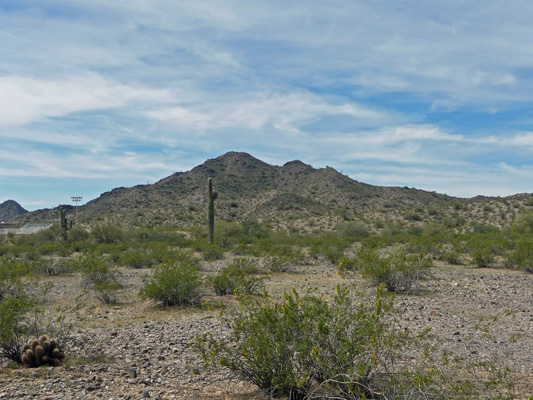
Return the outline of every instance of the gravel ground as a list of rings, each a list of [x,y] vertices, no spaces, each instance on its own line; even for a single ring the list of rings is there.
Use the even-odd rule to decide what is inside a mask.
[[[126,285],[119,305],[113,306],[95,305],[95,299],[86,299],[87,305],[77,314],[85,318],[75,333],[78,341],[68,352],[65,366],[56,368],[24,369],[9,369],[7,361],[0,364],[0,399],[171,399],[263,399],[261,393],[251,386],[234,378],[225,370],[202,370],[199,356],[188,347],[194,337],[209,330],[214,336],[227,334],[227,328],[219,323],[217,312],[186,309],[161,309],[148,302],[141,302],[136,295],[142,281],[141,277],[150,271],[124,269],[122,277]],[[420,295],[397,295],[394,301],[403,325],[415,331],[431,326],[441,346],[463,355],[469,360],[495,359],[512,367],[519,392],[518,398],[525,398],[533,392],[533,276],[516,271],[438,265],[431,269],[431,278],[421,283]],[[266,280],[267,289],[275,295],[293,287],[302,293],[309,288],[313,293],[329,296],[336,284],[348,282],[337,275],[334,266],[317,262],[294,266],[290,273],[272,274]],[[55,287],[49,292],[53,304],[69,304],[82,291],[79,276],[50,278]],[[376,290],[366,281],[355,279],[351,281],[357,291],[370,295]],[[224,262],[205,264],[204,269],[208,273],[222,266]],[[479,326],[485,326],[490,336],[483,333]]]

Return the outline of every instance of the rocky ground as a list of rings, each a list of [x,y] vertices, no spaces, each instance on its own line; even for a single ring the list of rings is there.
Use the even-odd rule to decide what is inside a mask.
[[[0,399],[180,399],[263,399],[261,393],[246,383],[232,377],[228,371],[201,368],[201,359],[189,346],[194,337],[209,330],[214,336],[227,334],[227,327],[219,323],[218,312],[192,309],[161,309],[148,302],[141,302],[136,295],[141,282],[140,277],[150,271],[125,269],[122,276],[126,286],[120,304],[113,306],[98,305],[93,298],[85,298],[85,306],[75,315],[82,318],[74,332],[77,340],[69,349],[65,366],[56,368],[25,369],[11,368],[5,359],[0,361]],[[397,295],[395,304],[403,325],[415,331],[430,326],[440,345],[464,356],[466,364],[489,359],[510,366],[513,372],[512,379],[517,385],[516,398],[526,398],[533,393],[533,275],[502,269],[481,269],[462,266],[438,265],[431,269],[431,277],[422,283],[419,295]],[[270,293],[279,293],[292,287],[301,292],[311,288],[312,293],[328,295],[338,283],[348,283],[338,276],[333,265],[316,262],[295,267],[288,273],[270,275],[265,283]],[[51,278],[55,286],[49,293],[54,304],[70,305],[82,289],[78,276]],[[351,282],[357,291],[370,295],[375,290],[369,282],[355,279]],[[221,262],[203,267],[208,272],[221,266]]]

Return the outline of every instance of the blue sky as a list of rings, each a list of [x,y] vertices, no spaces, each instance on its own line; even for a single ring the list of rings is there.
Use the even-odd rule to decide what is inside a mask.
[[[71,202],[70,196],[83,196],[82,204],[115,187],[152,183],[177,171],[184,171],[228,151],[245,151],[262,160],[278,166],[296,158],[317,168],[330,166],[359,181],[376,185],[413,187],[461,197],[480,195],[502,196],[533,191],[533,4],[528,1],[442,1],[271,0],[181,1],[95,0],[43,1],[0,1],[0,202],[13,198],[29,211]]]

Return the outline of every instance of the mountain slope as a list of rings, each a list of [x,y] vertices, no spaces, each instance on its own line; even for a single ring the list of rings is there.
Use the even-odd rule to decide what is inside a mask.
[[[0,204],[0,222],[6,222],[18,216],[19,216],[29,212],[22,207],[21,208],[20,204],[13,200],[8,200]]]
[[[219,195],[216,204],[216,220],[241,222],[248,218],[260,220],[282,229],[333,229],[337,224],[349,221],[356,221],[370,227],[396,223],[411,226],[419,225],[422,221],[443,223],[454,226],[464,226],[474,217],[481,215],[490,223],[504,225],[509,221],[505,215],[531,200],[530,195],[518,195],[507,199],[489,198],[460,199],[436,193],[404,187],[383,187],[366,184],[354,180],[329,167],[316,169],[298,160],[292,161],[280,166],[274,166],[259,160],[246,153],[230,152],[216,158],[208,160],[189,171],[176,173],[150,185],[140,185],[129,188],[120,187],[105,193],[78,209],[79,221],[110,220],[123,225],[152,227],[161,226],[169,227],[192,226],[206,223],[206,200],[207,180],[210,176]],[[57,210],[40,210],[16,219],[25,222],[55,222],[59,214]],[[491,211],[487,211],[487,202],[492,202]],[[67,207],[68,213],[73,214],[73,207]]]
[[[206,213],[206,184],[209,177],[213,178],[215,190],[220,193],[216,202],[217,218],[229,221],[241,221],[247,218],[252,218],[270,222],[279,226],[286,226],[288,221],[301,224],[331,225],[341,217],[346,220],[359,219],[385,207],[396,208],[448,204],[456,199],[448,196],[413,189],[379,187],[357,182],[329,167],[316,169],[298,160],[292,161],[280,166],[274,166],[259,160],[246,153],[230,152],[209,160],[187,172],[179,172],[150,185],[140,185],[129,188],[117,188],[78,208],[79,219],[108,218],[120,223],[142,226],[172,226],[195,225],[204,221]],[[42,210],[22,218],[26,221],[41,222],[57,219],[57,210]]]

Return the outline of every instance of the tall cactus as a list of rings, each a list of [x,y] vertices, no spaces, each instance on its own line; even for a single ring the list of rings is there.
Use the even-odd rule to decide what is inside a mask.
[[[68,232],[72,227],[72,220],[68,221],[67,221],[63,207],[60,207],[60,216],[62,233],[63,237],[66,242],[68,238]]]
[[[208,230],[209,242],[213,244],[214,238],[214,202],[218,195],[218,193],[212,189],[212,179],[208,177]]]

